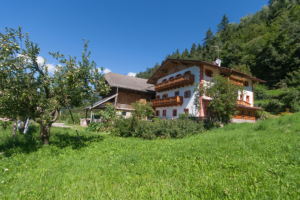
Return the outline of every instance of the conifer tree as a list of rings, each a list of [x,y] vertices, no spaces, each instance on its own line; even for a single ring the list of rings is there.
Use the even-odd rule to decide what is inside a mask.
[[[206,46],[211,43],[211,42],[213,38],[213,33],[210,27],[209,28],[209,29],[206,33],[206,37],[201,41],[203,41],[203,45]]]
[[[197,44],[193,43],[190,51],[190,57],[193,57],[195,55],[196,51],[196,45]]]
[[[228,18],[227,18],[226,14],[224,14],[221,21],[217,27],[218,27],[217,32],[225,31],[227,26],[229,22]]]

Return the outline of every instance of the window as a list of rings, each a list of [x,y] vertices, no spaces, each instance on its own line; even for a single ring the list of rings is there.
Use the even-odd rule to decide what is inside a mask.
[[[173,76],[169,78],[169,81],[174,80],[174,77]]]
[[[164,94],[163,96],[162,94],[162,98],[167,98],[168,96],[168,94]]]
[[[250,110],[248,113],[248,116],[252,116],[252,114]]]
[[[125,116],[126,116],[126,112],[122,112],[122,115]]]
[[[161,82],[164,83],[168,82],[167,79],[165,79]]]
[[[243,100],[243,95],[241,94],[240,96],[240,100]]]
[[[166,117],[167,115],[167,114],[166,110],[163,110],[163,116]]]
[[[177,115],[177,109],[174,109],[173,112],[173,116],[176,117]]]
[[[247,95],[246,97],[246,101],[250,103],[250,96]]]
[[[213,72],[211,70],[207,69],[205,71],[205,75],[209,77],[212,77],[213,76]]]
[[[241,115],[244,115],[245,113],[243,109],[241,112]]]
[[[247,80],[245,83],[244,81],[244,85],[246,88],[249,84]]]
[[[158,95],[157,94],[156,99],[160,99],[160,95]]]
[[[174,77],[176,78],[181,77],[183,75],[179,74]]]
[[[191,74],[191,71],[188,71],[184,73],[184,75]]]
[[[160,113],[158,109],[156,112],[156,117],[159,117],[160,115]]]
[[[175,91],[175,96],[179,96],[179,91]]]
[[[184,111],[185,114],[188,114],[189,113],[189,109],[187,108],[185,108]]]
[[[190,91],[185,91],[184,96],[186,98],[190,98],[191,96],[191,91],[189,90]]]

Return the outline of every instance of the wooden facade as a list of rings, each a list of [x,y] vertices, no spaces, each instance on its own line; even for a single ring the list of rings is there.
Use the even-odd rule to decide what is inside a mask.
[[[133,108],[131,104],[141,100],[142,99],[144,99],[149,102],[153,99],[155,99],[155,93],[153,92],[145,92],[137,91],[121,88],[112,87],[110,93],[107,95],[103,96],[103,98],[110,96],[117,93],[118,95],[117,97],[110,100],[109,102],[116,105],[116,109],[123,110],[133,110]]]

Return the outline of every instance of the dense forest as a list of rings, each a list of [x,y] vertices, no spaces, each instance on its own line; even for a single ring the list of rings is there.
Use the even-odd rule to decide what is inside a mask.
[[[210,27],[207,32],[202,44],[197,45],[193,43],[189,51],[187,47],[181,54],[178,49],[171,54],[167,55],[166,58],[200,60],[211,62],[216,58],[218,54],[217,49],[211,46],[218,46],[221,50],[220,57],[222,61],[222,65],[231,68],[250,74],[256,77],[267,81],[271,85],[275,84],[286,77],[288,73],[298,70],[300,66],[300,0],[270,0],[268,6],[264,6],[261,11],[254,14],[250,14],[241,18],[239,24],[231,23],[225,13],[217,27],[217,31],[214,35]],[[157,62],[154,67],[146,69],[146,71],[137,73],[137,77],[149,79],[160,66]]]

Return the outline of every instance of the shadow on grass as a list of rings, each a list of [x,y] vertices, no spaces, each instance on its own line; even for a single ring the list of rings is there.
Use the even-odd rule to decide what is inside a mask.
[[[35,125],[31,125],[29,130],[26,134],[20,133],[22,132],[17,132],[15,137],[13,138],[9,130],[4,133],[0,139],[0,153],[5,153],[3,154],[5,157],[9,157],[17,153],[30,153],[38,150],[43,147],[42,141],[39,137],[40,128]],[[103,136],[94,134],[89,132],[90,133],[82,133],[84,134],[79,133],[82,144],[81,146],[77,136],[75,130],[69,129],[59,129],[51,129],[50,140],[50,146],[54,146],[61,149],[71,146],[73,150],[74,149],[78,149],[86,147],[93,142],[101,142],[104,138]]]

